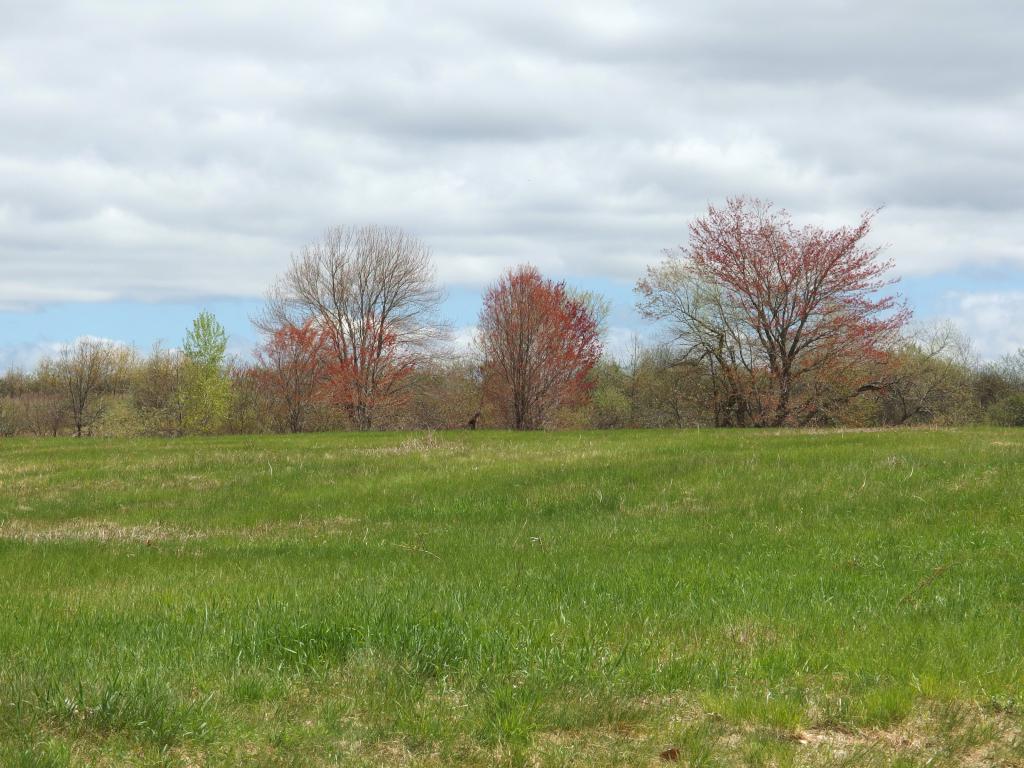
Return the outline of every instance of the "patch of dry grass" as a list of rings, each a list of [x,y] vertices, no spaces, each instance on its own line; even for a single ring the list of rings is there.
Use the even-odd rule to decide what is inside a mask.
[[[134,543],[153,545],[164,542],[183,543],[201,541],[217,536],[225,536],[244,541],[273,540],[291,536],[323,536],[347,530],[358,520],[348,517],[337,516],[329,518],[266,522],[239,529],[198,529],[158,523],[127,525],[107,520],[72,519],[47,522],[24,519],[11,519],[0,521],[0,540],[23,542],[37,544],[60,542],[88,542],[117,544]]]

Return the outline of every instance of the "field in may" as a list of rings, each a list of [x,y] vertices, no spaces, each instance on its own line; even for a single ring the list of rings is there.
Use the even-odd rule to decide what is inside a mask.
[[[1024,437],[1017,430],[977,429],[870,432],[724,431],[707,432],[331,434],[167,440],[5,440],[0,445],[0,762],[5,766],[310,766],[443,765],[624,766],[1024,765]]]

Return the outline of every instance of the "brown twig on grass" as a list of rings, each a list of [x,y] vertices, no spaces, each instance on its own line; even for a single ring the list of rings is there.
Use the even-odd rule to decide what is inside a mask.
[[[953,564],[942,564],[934,568],[930,574],[922,578],[915,587],[902,597],[899,603],[901,605],[907,603],[914,596],[931,585],[950,568]]]

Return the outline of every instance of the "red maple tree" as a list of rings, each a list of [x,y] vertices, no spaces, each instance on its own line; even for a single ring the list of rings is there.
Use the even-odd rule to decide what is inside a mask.
[[[723,383],[724,397],[737,424],[775,425],[808,423],[833,405],[867,389],[878,362],[885,358],[911,314],[899,297],[884,292],[897,281],[888,276],[893,262],[880,259],[881,248],[865,246],[874,214],[866,212],[856,226],[830,229],[814,226],[796,227],[786,211],[759,200],[740,197],[729,199],[724,207],[709,206],[707,213],[690,223],[690,244],[638,282],[642,313],[651,318],[669,321],[687,357],[704,359]]]
[[[326,335],[310,318],[301,325],[286,324],[271,332],[265,343],[257,350],[256,374],[262,387],[278,411],[278,417],[292,433],[302,431],[309,412],[321,396],[322,390],[328,380],[328,370],[324,355]]]
[[[422,363],[422,355],[412,352],[401,344],[397,333],[368,315],[359,322],[352,322],[346,332],[324,332],[325,344],[332,351],[326,373],[325,397],[331,403],[342,408],[362,430],[370,427],[370,415],[396,409],[406,401],[410,393],[405,385],[410,377]]]
[[[514,429],[538,429],[558,407],[580,401],[590,390],[588,374],[600,358],[602,350],[600,322],[586,299],[569,291],[564,283],[546,279],[533,266],[520,266],[505,273],[485,294],[478,327],[479,344],[483,353],[484,393]]]

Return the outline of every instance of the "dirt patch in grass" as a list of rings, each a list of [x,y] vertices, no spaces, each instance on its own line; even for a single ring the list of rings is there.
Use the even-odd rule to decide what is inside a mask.
[[[999,765],[1024,765],[1024,734],[1018,717],[993,712],[975,703],[925,703],[918,706],[910,717],[890,727],[856,727],[846,724],[815,724],[790,730],[761,723],[732,721],[695,703],[668,698],[638,702],[640,717],[586,728],[547,730],[534,735],[532,751],[562,766],[613,764],[612,756],[628,756],[627,765],[788,765],[821,768],[828,766],[887,766],[902,758],[910,764],[974,768]]]
[[[1021,729],[1013,719],[990,713],[970,704],[944,705],[938,703],[917,710],[915,714],[891,728],[853,728],[816,726],[797,730],[788,736],[802,749],[829,759],[850,759],[859,754],[878,754],[888,757],[903,755],[920,759],[927,764],[938,759],[940,764],[950,763],[968,768],[1019,763],[1002,761],[1013,758],[1020,759]]]

